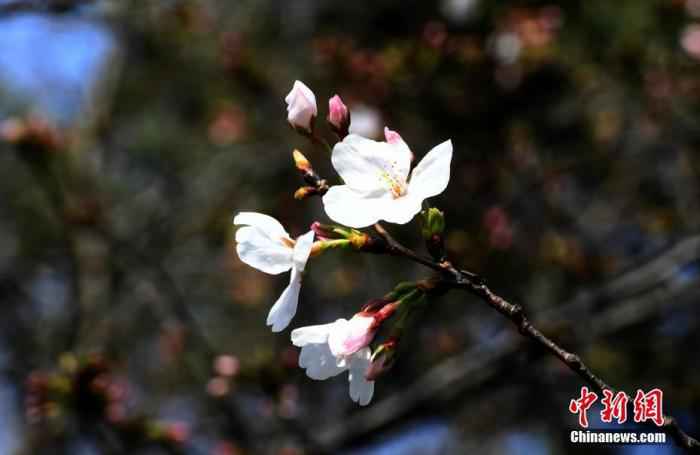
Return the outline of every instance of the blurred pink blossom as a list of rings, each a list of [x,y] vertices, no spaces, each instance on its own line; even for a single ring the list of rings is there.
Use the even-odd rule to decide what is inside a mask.
[[[700,24],[695,23],[690,25],[686,26],[681,36],[681,45],[686,52],[694,59],[700,59]]]

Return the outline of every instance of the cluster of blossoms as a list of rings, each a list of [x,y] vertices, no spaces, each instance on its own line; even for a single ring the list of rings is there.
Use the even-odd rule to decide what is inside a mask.
[[[383,220],[390,223],[407,224],[422,210],[425,200],[444,191],[449,181],[452,145],[449,140],[436,146],[411,170],[414,157],[409,147],[397,132],[385,127],[385,141],[377,141],[349,133],[350,112],[339,96],[335,94],[329,101],[327,124],[339,140],[332,148],[331,159],[334,168],[342,180],[342,184],[330,186],[316,174],[308,160],[296,149],[293,154],[294,160],[307,185],[296,191],[295,198],[303,199],[312,195],[321,195],[326,214],[336,224],[330,225],[314,222],[308,232],[294,239],[276,219],[264,214],[252,212],[237,213],[232,222],[240,227],[236,233],[237,253],[243,262],[267,274],[279,274],[291,271],[289,284],[271,308],[266,321],[275,333],[288,327],[296,312],[303,275],[310,257],[314,257],[330,249],[341,248],[380,253],[381,239],[360,230]],[[331,323],[297,328],[291,332],[291,343],[301,348],[299,364],[311,379],[324,380],[348,370],[351,399],[363,406],[370,402],[374,391],[374,379],[393,362],[396,344],[409,313],[425,299],[426,285],[421,283],[407,283],[399,285],[383,298],[371,300],[349,320],[339,319]],[[318,134],[314,124],[318,113],[314,92],[297,80],[286,99],[289,123],[296,131],[316,144],[328,145]],[[442,233],[444,224],[440,211],[431,208],[422,211],[423,233],[430,247],[435,236]],[[391,317],[393,321],[392,330],[385,342],[372,350],[370,345],[384,322]],[[440,255],[438,247],[430,251],[435,258]]]

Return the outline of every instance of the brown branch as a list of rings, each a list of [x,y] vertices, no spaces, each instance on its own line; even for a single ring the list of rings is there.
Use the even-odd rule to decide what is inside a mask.
[[[537,329],[526,316],[521,306],[509,302],[492,291],[478,275],[464,270],[458,270],[448,260],[438,263],[423,257],[396,241],[379,223],[374,226],[376,233],[386,242],[387,253],[394,255],[402,256],[421,264],[441,273],[444,284],[452,288],[465,290],[478,297],[512,322],[522,335],[534,341],[559,359],[572,371],[582,378],[593,388],[600,393],[604,390],[617,391],[601,378],[592,372],[585,364],[579,356],[564,349]],[[671,437],[677,445],[689,452],[700,452],[700,442],[683,431],[676,421],[672,416],[664,415],[664,422],[661,429]]]
[[[407,415],[423,403],[453,403],[456,398],[494,378],[503,371],[503,363],[520,349],[521,343],[517,333],[504,326],[489,339],[444,360],[421,375],[412,383],[369,407],[347,418],[340,424],[330,425],[316,432],[319,442],[329,450],[338,448],[347,441],[360,438],[365,435],[374,434],[376,430]],[[606,336],[646,320],[661,311],[667,312],[680,305],[692,305],[696,300],[696,295],[683,298],[684,294],[691,290],[696,291],[698,280],[675,282],[672,275],[652,277],[647,280],[645,271],[663,264],[675,269],[681,265],[696,260],[700,252],[700,235],[683,240],[655,258],[628,271],[597,289],[582,290],[570,300],[541,312],[534,318],[539,326],[560,326],[575,315],[594,310],[596,302],[605,299],[615,305],[587,319],[586,339],[592,336]],[[638,286],[643,286],[645,290],[640,295]]]

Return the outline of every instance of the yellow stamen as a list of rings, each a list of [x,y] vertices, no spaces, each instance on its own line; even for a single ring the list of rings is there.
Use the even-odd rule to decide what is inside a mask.
[[[389,190],[395,200],[396,199],[405,195],[407,190],[406,184],[400,179],[391,175],[387,172],[383,172],[381,176],[382,180],[388,184]]]

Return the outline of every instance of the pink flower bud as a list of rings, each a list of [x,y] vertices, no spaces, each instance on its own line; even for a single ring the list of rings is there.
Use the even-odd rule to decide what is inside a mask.
[[[292,89],[285,99],[287,104],[288,118],[288,122],[296,129],[302,130],[308,133],[312,132],[314,119],[317,115],[317,108],[315,95],[305,84],[297,80],[294,84]]]
[[[339,95],[334,95],[329,101],[329,112],[327,120],[333,130],[341,139],[347,136],[350,123],[350,114],[348,108],[343,102]]]

